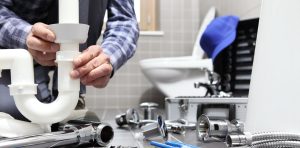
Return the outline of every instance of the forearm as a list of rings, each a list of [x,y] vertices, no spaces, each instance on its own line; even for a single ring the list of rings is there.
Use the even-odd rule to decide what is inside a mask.
[[[106,29],[104,33],[103,38],[102,47],[104,51],[110,58],[110,59],[115,71],[119,68],[129,59],[134,55],[136,48],[137,41],[139,36],[139,30],[134,9],[133,0],[110,0],[108,7],[108,19]]]
[[[26,42],[26,38],[29,33],[31,29],[31,25],[19,17],[13,12],[10,10],[4,5],[0,3],[0,46],[6,48],[22,48],[27,49]]]

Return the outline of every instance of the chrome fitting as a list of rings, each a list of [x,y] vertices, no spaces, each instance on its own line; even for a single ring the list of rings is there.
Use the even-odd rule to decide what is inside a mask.
[[[131,108],[127,110],[126,113],[120,114],[115,117],[116,124],[121,127],[122,126],[127,125],[131,126],[135,126],[139,125],[140,120],[138,112],[135,109]]]
[[[226,136],[226,141],[225,141],[227,146],[230,147],[235,147],[246,146],[250,146],[252,142],[252,137],[250,133],[245,133],[243,134],[230,134]]]
[[[112,127],[106,124],[101,124],[97,126],[95,130],[95,134],[94,138],[96,143],[100,146],[107,146],[112,140],[114,136],[114,132]]]
[[[154,123],[148,124],[142,127],[142,133],[145,139],[150,139],[156,137],[161,137],[165,140],[169,139],[168,138],[168,133],[166,125],[164,121],[161,116],[158,116],[157,121],[158,122]]]
[[[72,130],[76,131],[80,138],[79,139],[79,145],[86,143],[90,143],[92,142],[98,146],[107,146],[112,140],[114,136],[114,131],[112,127],[108,124],[104,123],[91,121],[77,120],[70,120],[67,125],[66,124],[63,128],[63,130],[74,129]]]
[[[36,135],[30,135],[22,137],[10,138],[5,139],[0,141],[0,147],[33,147],[37,148],[44,147],[64,147],[70,145],[74,145],[75,147],[87,144],[92,144],[95,146],[106,146],[110,143],[113,138],[114,133],[112,127],[106,124],[103,124],[99,122],[93,122],[77,120],[72,120],[73,123],[69,123],[64,126],[62,131],[55,132]]]
[[[186,131],[184,127],[185,126],[179,125],[174,125],[176,124],[172,125],[167,125],[167,129],[169,133],[170,132],[178,134],[185,134],[185,130]]]
[[[220,138],[224,139],[229,134],[235,133],[238,134],[242,133],[244,130],[244,125],[242,122],[235,120],[231,122],[230,122],[227,120],[210,120],[208,116],[204,115],[202,115],[198,118],[196,126],[196,131],[198,140],[202,141],[206,141],[207,139],[211,137]]]
[[[157,109],[158,105],[157,103],[147,102],[142,103],[140,105],[141,109],[143,109],[144,116],[144,120],[155,120],[155,116],[154,111]]]
[[[195,130],[196,128],[196,124],[192,123],[189,123],[187,120],[183,119],[179,119],[177,120],[166,120],[165,123],[166,123],[168,132],[170,132],[178,134],[186,134],[184,133],[188,130]]]

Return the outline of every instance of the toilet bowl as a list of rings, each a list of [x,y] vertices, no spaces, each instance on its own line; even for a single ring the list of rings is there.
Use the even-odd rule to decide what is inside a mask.
[[[157,58],[141,60],[140,65],[143,73],[150,81],[157,88],[168,97],[189,96],[204,96],[206,92],[206,88],[195,88],[194,85],[195,82],[199,82],[208,83],[208,75],[205,69],[213,71],[213,64],[212,59],[203,59],[204,55],[204,51],[200,48],[199,42],[204,31],[209,23],[214,19],[215,15],[215,8],[211,8],[208,12],[202,24],[198,33],[197,38],[194,45],[193,52],[192,56],[179,57],[163,58]]]
[[[211,59],[205,59],[203,60],[195,59],[192,57],[176,57],[174,58],[167,58],[147,59],[140,62],[141,67],[143,72],[148,79],[162,92],[168,97],[187,96],[202,96],[206,93],[206,89],[202,88],[195,88],[194,85],[195,82],[199,82],[208,83],[208,77],[207,73],[204,68],[212,70],[212,63]]]

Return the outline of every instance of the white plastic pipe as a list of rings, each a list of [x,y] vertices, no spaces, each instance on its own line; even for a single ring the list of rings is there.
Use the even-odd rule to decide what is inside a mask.
[[[80,88],[80,80],[78,79],[72,79],[69,75],[70,73],[73,69],[73,62],[72,64],[73,59],[79,55],[79,44],[77,43],[61,43],[60,46],[60,50],[61,51],[57,52],[57,56],[56,61],[58,65],[58,88],[59,92],[64,91],[75,91],[79,92]]]
[[[79,22],[79,0],[59,0],[59,23],[62,24],[78,24]]]
[[[58,97],[54,102],[47,104],[42,103],[34,96],[37,92],[37,86],[34,82],[33,60],[28,51],[20,49],[16,49],[0,50],[0,73],[2,69],[11,69],[11,78],[10,93],[14,98],[17,107],[24,116],[33,122],[45,125],[62,121],[68,117],[74,109],[78,101],[80,85],[80,79],[73,80],[69,75],[73,68],[72,60],[79,55],[79,44],[85,42],[87,38],[89,25],[79,24],[79,0],[59,0],[59,24],[50,25],[50,29],[56,34],[56,40],[55,42],[60,44],[60,51],[57,52],[56,61],[58,65],[58,89],[59,93]]]
[[[11,78],[10,93],[14,98],[16,105],[19,110],[24,116],[30,120],[35,123],[46,124],[58,122],[64,120],[68,116],[69,116],[75,107],[78,101],[79,84],[79,80],[72,80],[69,75],[70,71],[72,68],[72,60],[75,56],[74,53],[67,56],[61,56],[58,65],[60,72],[58,73],[58,77],[63,79],[58,81],[59,89],[58,87],[59,94],[58,98],[53,102],[49,104],[45,104],[38,101],[38,99],[34,96],[36,93],[36,86],[34,83],[33,64],[33,60],[31,56],[27,50],[17,49],[10,49],[6,50],[0,50],[0,69],[11,69]],[[62,59],[66,59],[65,61]]]
[[[14,96],[16,105],[20,112],[27,118],[34,123],[45,124],[49,124],[59,122],[63,120],[69,116],[74,109],[78,101],[78,91],[74,92],[76,93],[72,92],[60,92],[60,94],[57,99],[53,102],[49,104],[45,104],[40,102],[36,99],[34,95],[18,95]]]
[[[33,62],[32,58],[28,51],[20,49],[8,49],[6,50],[0,50],[0,68],[1,70],[6,69],[10,69],[11,71],[11,82],[12,84],[21,85],[25,85],[29,86],[30,85],[34,85],[33,63]]]

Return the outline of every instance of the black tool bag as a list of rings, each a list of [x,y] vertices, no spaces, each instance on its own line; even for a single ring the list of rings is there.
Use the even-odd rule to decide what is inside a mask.
[[[240,21],[238,25],[237,31],[237,35],[235,41],[218,55],[214,62],[214,71],[219,74],[220,74],[221,78],[221,90],[225,92],[232,92],[234,97],[247,97],[249,92],[250,81],[255,50],[257,34],[259,20],[257,17],[256,19],[244,20]]]

